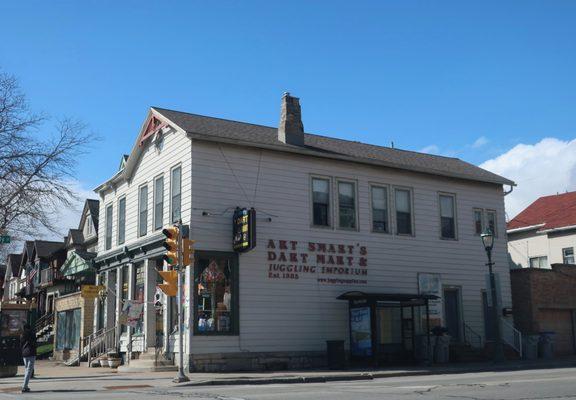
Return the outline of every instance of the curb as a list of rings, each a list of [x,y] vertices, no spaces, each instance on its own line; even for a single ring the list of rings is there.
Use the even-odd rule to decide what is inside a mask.
[[[576,367],[576,361],[564,363],[553,363],[539,364],[517,365],[491,365],[463,368],[447,368],[428,370],[402,371],[400,372],[368,372],[334,375],[300,376],[265,378],[216,379],[183,383],[174,386],[178,387],[219,386],[242,385],[294,384],[315,383],[322,383],[344,381],[372,380],[376,379],[402,377],[474,373],[483,372],[528,370],[539,369],[555,369]]]

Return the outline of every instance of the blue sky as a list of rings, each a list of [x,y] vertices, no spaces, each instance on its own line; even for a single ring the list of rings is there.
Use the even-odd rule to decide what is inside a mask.
[[[281,94],[286,90],[301,98],[305,131],[383,145],[394,141],[396,147],[456,156],[477,164],[502,156],[518,145],[536,146],[547,136],[567,145],[576,137],[576,4],[572,1],[360,1],[329,1],[202,1],[3,1],[0,6],[3,21],[0,60],[1,69],[17,76],[34,109],[57,117],[70,116],[83,120],[103,138],[78,164],[78,178],[83,188],[92,188],[115,173],[121,154],[129,152],[150,105],[274,126],[278,123]],[[575,189],[573,177],[545,190]],[[509,171],[501,165],[500,174]],[[508,173],[519,175],[522,169]]]

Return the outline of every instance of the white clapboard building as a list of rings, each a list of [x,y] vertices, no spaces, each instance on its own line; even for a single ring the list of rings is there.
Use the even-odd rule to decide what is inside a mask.
[[[162,229],[180,219],[190,226],[190,237],[197,242],[194,265],[186,269],[184,309],[185,313],[185,360],[190,370],[297,368],[324,364],[328,341],[342,341],[350,359],[384,364],[415,357],[419,339],[431,326],[444,325],[455,343],[483,346],[489,329],[486,295],[486,255],[479,235],[488,224],[495,231],[494,260],[500,283],[501,308],[511,307],[503,197],[511,181],[460,160],[304,133],[298,98],[283,95],[279,128],[269,127],[151,107],[130,155],[123,157],[119,170],[107,181],[96,188],[100,202],[100,226],[97,265],[99,283],[107,286],[107,296],[97,306],[109,330],[116,327],[122,352],[165,354],[171,358],[177,350],[176,299],[157,295],[156,285],[162,282],[155,270],[165,268]],[[241,253],[233,250],[233,216],[236,209],[255,210],[255,248]],[[143,302],[143,318],[133,327],[120,324],[123,304],[130,299]]]

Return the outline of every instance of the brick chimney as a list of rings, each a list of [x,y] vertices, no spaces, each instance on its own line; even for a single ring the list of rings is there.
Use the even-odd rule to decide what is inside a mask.
[[[299,146],[304,146],[304,130],[301,118],[301,108],[299,102],[299,98],[293,97],[286,91],[282,97],[280,122],[278,130],[278,140],[284,143]]]

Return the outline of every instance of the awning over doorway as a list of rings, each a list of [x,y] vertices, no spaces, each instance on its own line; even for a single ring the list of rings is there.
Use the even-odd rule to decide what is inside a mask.
[[[85,274],[92,271],[92,261],[97,254],[89,252],[74,251],[70,251],[64,264],[61,268],[62,275],[66,277],[82,274]]]

